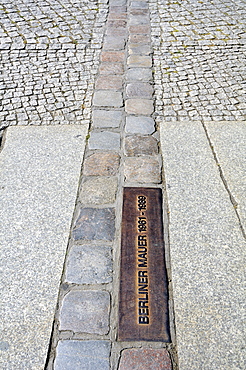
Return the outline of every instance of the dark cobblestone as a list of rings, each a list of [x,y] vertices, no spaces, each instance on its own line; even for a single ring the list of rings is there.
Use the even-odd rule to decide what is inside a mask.
[[[115,229],[114,220],[115,222],[115,212],[114,208],[97,209],[93,208],[82,208],[80,212],[79,216],[76,222],[75,227],[73,231],[73,236],[75,240],[105,240],[112,241],[114,237]]]

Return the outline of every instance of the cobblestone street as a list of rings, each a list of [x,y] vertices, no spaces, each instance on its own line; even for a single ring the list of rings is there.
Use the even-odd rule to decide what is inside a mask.
[[[0,233],[2,276],[0,367],[4,370],[133,370],[244,370],[243,310],[244,304],[243,280],[246,224],[245,179],[246,135],[245,36],[246,0],[0,0]],[[123,191],[125,187],[161,189],[165,252],[165,260],[168,288],[166,340],[119,340],[119,301]]]

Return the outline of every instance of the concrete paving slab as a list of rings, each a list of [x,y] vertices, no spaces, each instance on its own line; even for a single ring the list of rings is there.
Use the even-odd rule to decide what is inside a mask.
[[[1,319],[0,342],[5,344],[1,346],[0,369],[44,369],[57,299],[59,287],[77,192],[87,130],[87,126],[42,126],[12,127],[7,130],[6,142],[0,155],[0,210],[1,278],[1,300],[0,315]]]
[[[169,229],[171,265],[178,354],[180,370],[215,370],[244,369],[245,349],[244,333],[245,291],[244,275],[245,265],[245,243],[234,208],[222,181],[204,130],[200,122],[167,122],[161,124],[161,144],[163,155],[170,218]]]
[[[229,189],[237,204],[237,208],[244,230],[246,230],[246,121],[221,121],[219,122],[211,121],[205,123],[206,128],[221,168]]]

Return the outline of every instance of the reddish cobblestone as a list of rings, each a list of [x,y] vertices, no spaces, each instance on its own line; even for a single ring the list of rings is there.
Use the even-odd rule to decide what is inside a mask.
[[[103,51],[100,58],[102,62],[123,62],[124,60],[125,54],[124,52],[116,51]]]
[[[124,70],[123,64],[121,63],[111,63],[105,62],[101,64],[99,68],[99,73],[101,74],[108,75],[117,74],[115,75],[122,74],[123,74]]]
[[[172,370],[172,366],[169,354],[167,350],[163,349],[127,349],[122,352],[122,356],[120,361],[119,370]]]
[[[118,76],[112,76],[109,78],[105,76],[99,76],[97,80],[95,85],[96,89],[100,89],[107,90],[112,89],[117,90],[122,89],[122,77]]]

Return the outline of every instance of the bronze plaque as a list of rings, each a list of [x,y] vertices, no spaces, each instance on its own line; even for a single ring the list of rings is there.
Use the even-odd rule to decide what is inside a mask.
[[[121,270],[120,285],[119,308],[119,318],[118,339],[122,341],[138,340],[159,341],[170,342],[168,307],[168,292],[167,279],[164,255],[164,245],[162,211],[162,194],[161,189],[153,188],[130,188],[124,188],[123,203],[122,236],[121,241]]]

